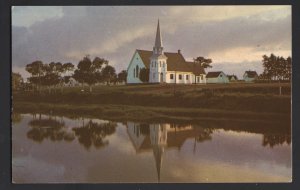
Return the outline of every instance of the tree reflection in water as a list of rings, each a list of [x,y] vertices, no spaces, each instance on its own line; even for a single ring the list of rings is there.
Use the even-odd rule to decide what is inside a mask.
[[[97,123],[90,120],[87,124],[82,126],[83,127],[73,128],[73,130],[78,140],[86,149],[90,149],[91,146],[94,146],[96,148],[100,148],[109,144],[108,140],[105,137],[112,134],[116,131],[117,124],[113,122],[103,123]]]
[[[285,143],[289,144],[290,146],[291,140],[291,135],[279,134],[264,134],[263,137],[263,141],[262,145],[266,147],[267,146],[271,147],[272,148],[277,145],[281,145]]]
[[[61,140],[68,141],[73,141],[75,138],[74,134],[69,132],[65,130],[65,125],[63,121],[57,121],[56,118],[54,119],[51,117],[44,119],[40,116],[39,119],[34,119],[29,122],[29,126],[32,128],[27,133],[28,138],[40,143],[45,139],[49,139],[52,141],[63,141]]]
[[[108,145],[108,141],[105,137],[114,133],[116,129],[117,124],[113,122],[103,123],[97,123],[90,120],[85,126],[83,122],[82,127],[71,128],[66,128],[63,118],[57,119],[57,117],[47,116],[47,118],[43,118],[43,117],[40,113],[38,118],[36,115],[33,115],[33,119],[28,124],[31,128],[27,133],[27,138],[35,141],[41,143],[44,139],[48,139],[52,141],[62,141],[62,140],[71,142],[77,137],[80,144],[82,144],[87,150],[92,146],[99,148]]]

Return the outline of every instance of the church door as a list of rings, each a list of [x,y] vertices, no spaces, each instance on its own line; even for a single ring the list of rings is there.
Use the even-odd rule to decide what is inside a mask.
[[[162,84],[163,80],[163,73],[161,73],[160,76],[160,81]]]

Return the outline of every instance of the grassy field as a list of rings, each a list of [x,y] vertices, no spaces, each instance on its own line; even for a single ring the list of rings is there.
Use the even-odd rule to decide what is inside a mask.
[[[120,105],[144,107],[156,107],[172,109],[180,108],[183,109],[191,108],[230,111],[238,112],[273,113],[290,114],[291,110],[291,88],[290,84],[280,84],[276,83],[264,84],[260,84],[232,83],[234,84],[188,85],[169,85],[165,84],[159,85],[137,85],[103,86],[95,86],[92,93],[87,91],[88,87],[86,87],[85,91],[81,91],[81,87],[66,88],[62,90],[58,89],[49,94],[47,90],[39,94],[31,92],[13,92],[13,107],[26,103],[31,103],[35,104],[42,103],[49,105],[56,105],[60,104],[76,106],[85,105]],[[281,95],[279,95],[279,89],[281,86]]]

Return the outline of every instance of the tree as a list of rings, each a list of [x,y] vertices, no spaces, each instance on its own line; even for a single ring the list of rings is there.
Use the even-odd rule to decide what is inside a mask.
[[[62,69],[60,71],[60,79],[61,87],[62,87],[70,81],[71,76],[69,75],[65,75],[65,74],[70,72],[74,70],[74,66],[73,64],[69,62],[70,63],[66,63],[62,65]],[[63,88],[61,88],[61,91],[63,91]]]
[[[39,90],[41,85],[41,78],[44,74],[44,67],[43,62],[38,60],[39,61],[35,61],[29,64],[27,64],[25,70],[31,74],[31,77],[28,78],[29,82],[37,86],[38,91]]]
[[[51,90],[51,87],[58,85],[60,83],[60,79],[61,73],[63,69],[62,68],[62,63],[58,62],[56,62],[58,63],[52,62],[51,63],[42,65],[45,72],[44,76],[41,77],[42,85],[47,86],[49,90],[49,94]]]
[[[291,78],[291,57],[289,57],[286,59],[282,57],[276,56],[274,54],[270,54],[269,58],[267,55],[263,55],[263,59],[262,62],[264,70],[262,76],[260,77],[262,77],[269,80],[290,80]]]
[[[201,71],[203,67],[203,69],[209,68],[213,68],[212,67],[210,64],[212,63],[212,59],[207,58],[207,59],[203,57],[199,56],[199,57],[193,59],[194,61],[194,69],[193,67],[194,73],[198,73],[200,68]],[[194,84],[196,84],[196,75],[194,79]],[[175,89],[174,90],[175,92]]]
[[[208,68],[212,68],[212,66],[210,64],[212,63],[212,59],[207,59],[203,57],[199,56],[201,57],[194,58],[194,63],[197,64],[198,64],[205,69]]]
[[[287,80],[291,81],[292,77],[292,58],[290,57],[289,56],[286,60],[285,69],[285,71],[284,75]]]
[[[116,73],[115,68],[109,65],[107,65],[102,69],[102,73],[101,71],[103,79],[107,84],[108,85],[115,77],[116,79]]]
[[[88,84],[90,88],[90,92],[92,92],[92,85],[94,85],[94,84],[102,79],[101,74],[101,69],[103,64],[107,65],[108,63],[108,61],[104,59],[96,57],[92,62],[89,56],[85,56],[78,64],[73,76],[77,81],[83,84],[83,83],[87,83]]]
[[[19,73],[14,73],[13,71],[12,76],[12,90],[16,90],[20,88],[23,82],[23,78],[22,77]]]
[[[145,82],[149,82],[149,74],[150,70],[147,68],[142,68],[140,71],[139,76],[140,80],[145,83]]]
[[[125,70],[123,70],[119,73],[118,74],[117,79],[118,77],[118,82],[126,82],[127,80],[127,71]]]

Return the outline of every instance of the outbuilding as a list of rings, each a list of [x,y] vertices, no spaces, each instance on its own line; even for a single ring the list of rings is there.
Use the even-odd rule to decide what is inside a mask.
[[[230,82],[234,82],[238,81],[238,79],[236,75],[227,75],[228,78]]]
[[[252,82],[258,78],[258,75],[256,71],[245,71],[244,75],[243,76],[244,81],[247,82]]]
[[[209,83],[229,83],[229,80],[227,76],[224,72],[220,71],[215,71],[217,72],[208,72],[206,76],[206,82]]]

